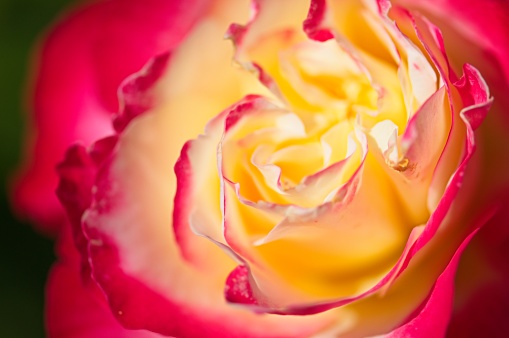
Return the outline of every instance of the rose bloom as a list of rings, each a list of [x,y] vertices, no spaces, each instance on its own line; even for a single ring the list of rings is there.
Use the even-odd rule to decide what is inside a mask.
[[[506,204],[507,190],[509,42],[506,25],[509,15],[508,1],[274,0],[143,0],[110,0],[84,4],[61,19],[46,36],[38,54],[32,94],[33,121],[25,159],[12,196],[19,213],[28,216],[46,232],[57,237],[58,260],[49,276],[46,300],[47,331],[50,337],[394,337],[504,337],[509,334],[508,239]]]

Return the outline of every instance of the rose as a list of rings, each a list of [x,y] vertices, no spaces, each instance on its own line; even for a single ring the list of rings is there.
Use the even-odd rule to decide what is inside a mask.
[[[315,105],[324,105],[319,112],[314,112],[313,116],[325,116],[325,122],[319,127],[328,131],[320,133],[323,147],[329,155],[321,157],[342,158],[337,144],[343,144],[343,152],[348,154],[345,161],[332,161],[332,169],[343,168],[342,176],[335,175],[335,170],[327,170],[305,182],[308,186],[284,187],[284,180],[278,180],[279,172],[274,172],[274,163],[267,164],[267,152],[274,158],[279,156],[279,163],[286,161],[293,162],[290,168],[311,167],[311,173],[314,166],[293,155],[289,156],[295,148],[287,147],[278,153],[270,149],[280,146],[282,142],[298,141],[297,151],[307,151],[316,149],[316,143],[305,132],[303,117],[259,96],[249,96],[240,101],[227,96],[241,95],[231,85],[231,80],[249,87],[248,93],[254,92],[268,96],[272,95],[245,74],[245,79],[237,79],[232,71],[226,71],[217,76],[212,76],[222,65],[229,63],[228,53],[220,54],[220,48],[206,56],[193,52],[193,43],[199,34],[213,34],[218,32],[209,21],[225,19],[224,15],[219,17],[217,9],[206,11],[191,31],[189,37],[170,57],[157,57],[145,72],[124,83],[122,91],[124,101],[123,114],[116,118],[115,125],[118,135],[99,141],[86,153],[83,147],[75,146],[68,151],[65,162],[59,167],[61,179],[59,192],[74,227],[76,243],[83,253],[85,273],[91,268],[95,280],[107,295],[114,312],[122,323],[129,328],[146,328],[158,332],[183,336],[210,334],[267,335],[267,329],[273,336],[290,335],[308,335],[320,331],[337,334],[341,332],[348,332],[360,335],[385,333],[399,326],[393,333],[403,335],[413,334],[415,329],[422,333],[426,328],[435,333],[445,330],[450,309],[450,287],[459,255],[476,228],[468,224],[472,221],[466,217],[460,218],[467,206],[472,207],[473,195],[467,188],[477,189],[475,167],[476,161],[471,159],[474,143],[479,141],[473,137],[471,128],[479,125],[488,102],[487,91],[480,77],[472,67],[465,67],[467,82],[455,82],[453,75],[447,75],[447,65],[443,60],[430,63],[442,72],[442,80],[449,84],[448,91],[452,97],[453,116],[462,117],[466,120],[462,133],[453,128],[451,144],[459,143],[455,151],[447,150],[443,165],[437,165],[439,159],[429,160],[439,143],[438,149],[451,149],[444,141],[430,142],[431,137],[423,137],[430,128],[445,125],[429,119],[434,110],[425,107],[439,107],[443,102],[445,89],[436,91],[437,85],[433,86],[433,72],[409,76],[406,84],[412,84],[409,97],[415,102],[416,109],[423,106],[421,115],[407,108],[416,116],[407,126],[404,122],[399,128],[414,131],[403,134],[408,149],[396,149],[394,141],[395,126],[372,117],[369,110],[377,106],[369,100],[373,89],[358,61],[372,73],[379,73],[374,82],[385,81],[384,86],[393,89],[391,80],[379,75],[386,69],[354,53],[355,49],[350,50],[348,45],[336,44],[334,40],[324,41],[336,33],[329,28],[335,28],[321,9],[321,3],[316,1],[305,26],[306,34],[322,42],[295,42],[274,33],[264,40],[255,34],[257,30],[278,33],[271,21],[262,21],[274,13],[279,13],[273,2],[260,2],[259,15],[254,19],[245,33],[235,25],[229,31],[237,43],[237,59],[246,68],[251,68],[269,89],[283,86],[270,66],[270,58],[264,61],[263,57],[272,55],[270,50],[275,43],[278,51],[283,50],[287,61],[286,76],[292,78],[292,86],[302,93],[302,86],[314,95],[305,98]],[[354,206],[366,185],[366,181],[381,186],[387,179],[373,179],[377,175],[384,175],[368,156],[378,157],[388,164],[387,175],[391,175],[390,182],[404,176],[410,181],[414,172],[429,173],[429,168],[423,171],[423,162],[441,175],[432,173],[434,179],[431,185],[436,195],[430,209],[433,216],[422,215],[422,201],[402,199],[398,204],[409,219],[412,227],[424,219],[427,227],[417,227],[411,232],[402,235],[409,239],[405,249],[398,253],[402,257],[397,264],[395,260],[389,262],[387,266],[394,267],[383,279],[371,276],[377,283],[366,286],[358,285],[367,282],[356,277],[352,283],[341,283],[345,290],[327,288],[313,280],[324,276],[322,270],[331,271],[330,266],[317,268],[317,264],[327,260],[315,260],[306,266],[306,256],[299,257],[299,262],[315,272],[297,275],[311,280],[288,283],[288,279],[301,271],[278,268],[277,263],[285,262],[281,258],[282,250],[277,250],[262,261],[268,265],[259,269],[260,259],[255,257],[257,253],[243,237],[243,228],[227,222],[228,235],[223,237],[217,234],[217,229],[209,226],[214,223],[215,212],[218,208],[220,194],[207,187],[222,185],[225,200],[226,220],[235,219],[237,224],[251,225],[255,222],[248,222],[228,212],[238,207],[235,203],[236,192],[250,208],[257,207],[256,214],[249,214],[250,220],[264,221],[262,217],[270,218],[264,212],[268,209],[277,214],[287,216],[286,223],[277,218],[278,230],[271,232],[271,237],[262,238],[262,246],[289,233],[293,236],[302,236],[302,232],[295,234],[289,225],[299,225],[298,231],[309,229],[307,220],[318,220],[322,226],[338,215],[358,219],[359,213],[350,214],[333,208],[341,204]],[[225,112],[212,120],[204,136],[186,144],[176,167],[177,184],[174,219],[175,234],[185,259],[181,259],[167,232],[167,221],[159,222],[167,217],[161,214],[169,206],[163,203],[159,209],[155,202],[172,200],[171,177],[168,172],[178,155],[182,142],[197,135],[202,131],[207,118],[186,125],[188,130],[172,129],[171,136],[164,132],[168,127],[163,118],[186,120],[186,116],[175,114],[164,114],[163,109],[187,107],[186,111],[194,111],[197,102],[202,103],[208,99],[205,111],[210,110],[210,119],[221,110]],[[295,318],[281,317],[273,315],[253,316],[249,311],[232,308],[220,302],[215,282],[197,281],[198,278],[215,276],[221,282],[233,268],[231,261],[225,262],[223,254],[208,242],[192,235],[187,227],[189,218],[194,231],[211,238],[222,246],[231,246],[238,258],[249,266],[249,271],[244,267],[236,268],[228,278],[226,297],[232,302],[257,303],[257,310],[280,313],[316,312],[341,305],[340,309],[322,314]],[[335,90],[323,84],[327,81],[315,78],[327,75],[337,81],[345,78],[346,73],[349,77],[341,94],[349,100],[362,98],[355,102],[355,118],[363,118],[355,124],[365,130],[360,130],[328,121],[328,114],[321,114],[336,98],[323,90]],[[271,189],[278,194],[255,205],[256,199],[249,200],[243,188],[250,181],[232,182],[233,175],[240,181],[246,168],[238,167],[234,154],[241,153],[248,150],[261,173],[265,175],[265,181],[255,183],[264,185],[264,189]],[[428,36],[413,37],[416,44],[422,43],[422,51],[401,39],[398,52],[405,52],[409,69],[414,65],[410,60],[418,62],[418,67],[430,67],[424,57],[426,48],[430,55],[441,58],[440,45]],[[381,231],[374,236],[374,249],[379,249],[388,243],[387,239],[392,240],[398,245],[398,236],[392,236],[393,228],[381,226],[370,231]],[[68,281],[69,267],[61,265],[55,269],[48,295],[58,297],[57,289],[51,286]],[[382,13],[377,13],[375,5],[375,24],[379,33],[387,31],[398,36],[398,30],[384,19],[385,2],[380,2]],[[193,83],[191,68],[199,66],[204,68],[199,74],[199,81],[205,87],[194,88],[190,95],[196,96],[200,92],[200,100],[190,100],[185,95],[186,84]],[[303,238],[308,239],[311,234],[320,240],[313,239],[314,250],[303,250],[306,255],[310,252],[316,255],[316,246],[325,247],[329,258],[331,248],[326,236],[307,232]],[[395,10],[392,14],[396,16],[401,30],[409,35],[412,31],[411,18],[405,11]],[[362,262],[362,255],[371,256],[367,262],[380,262],[377,257],[379,252],[367,252],[350,246],[344,254],[350,254]],[[293,110],[299,111],[300,106],[298,100],[288,94],[288,87],[273,91],[274,97],[281,94]],[[215,147],[220,143],[221,155],[221,175],[213,175],[214,169],[203,171],[201,167],[214,168]],[[341,59],[346,66],[338,71],[326,63],[329,54]],[[420,33],[435,32],[432,25],[417,16],[416,22]],[[292,208],[279,205],[274,200],[285,198],[279,190],[283,190],[297,206]],[[423,196],[419,191],[409,191],[402,182],[397,188],[401,195]],[[430,186],[429,176],[422,185],[412,181],[411,190],[427,190]],[[383,219],[392,212],[391,206],[384,206],[382,200],[375,210],[382,213]],[[119,330],[116,326],[110,327],[110,317],[101,316],[101,320],[108,321],[101,327],[88,330]],[[388,313],[379,309],[401,301],[397,311]],[[237,144],[239,140],[247,141],[257,152],[245,146],[239,150]],[[250,62],[261,49],[261,66]],[[203,61],[215,57],[219,59],[212,69]],[[231,322],[211,324],[219,317],[232,318]],[[162,141],[157,137],[178,137],[181,142]],[[294,172],[281,170],[282,178],[291,179]],[[345,115],[345,109],[340,104],[334,113],[336,120],[339,113]],[[315,199],[319,193],[326,202],[315,207]],[[189,62],[187,67],[181,61],[190,57],[197,57],[196,62]],[[414,285],[423,278],[415,274],[425,270],[423,285]],[[347,128],[348,140],[335,140],[345,134],[341,127]],[[319,286],[320,295],[305,288]],[[168,323],[167,316],[170,311],[177,320]],[[458,196],[456,190],[457,184],[463,182],[464,186]],[[150,167],[150,172],[144,171],[149,160],[156,160]],[[297,173],[290,185],[295,185],[301,178]],[[473,105],[478,104],[474,109],[465,109],[462,115],[457,114],[462,109]],[[227,124],[227,130],[221,139],[221,126]],[[59,320],[50,330],[63,329],[55,325],[66,321]],[[296,68],[309,77],[295,75]],[[348,247],[348,239],[356,237],[355,233],[341,244]],[[349,292],[352,287],[360,288],[362,292]],[[369,295],[374,292],[383,296],[379,299]],[[303,196],[298,189],[314,193]],[[275,25],[284,23],[286,18],[279,18]],[[256,42],[255,47],[250,48],[250,38]],[[242,133],[254,136],[250,138],[241,138]],[[265,132],[260,134],[253,133],[253,128]],[[367,269],[368,274],[376,273],[375,269]],[[186,75],[176,81],[179,72]],[[176,272],[180,277],[176,280],[171,278]],[[161,175],[153,182],[151,175]],[[145,226],[132,225],[134,220]],[[339,270],[344,272],[348,267],[340,266]],[[191,210],[192,205],[200,205],[196,210]],[[300,16],[289,15],[291,21]],[[370,218],[369,213],[361,218],[365,220]],[[308,305],[320,301],[320,306]],[[206,314],[196,314],[205,308]],[[232,108],[223,110],[229,104],[233,104]],[[449,160],[462,163],[452,165]],[[293,321],[289,329],[286,321]],[[311,65],[305,64],[311,56]],[[413,166],[417,161],[421,168]],[[205,85],[214,83],[212,88]],[[448,178],[452,182],[446,186]],[[136,117],[141,111],[143,116]],[[376,242],[380,237],[385,240]],[[190,10],[182,13],[194,13]],[[469,170],[465,172],[467,162]],[[204,116],[197,115],[198,120]],[[360,188],[356,187],[358,179]],[[370,46],[362,46],[368,50]],[[352,293],[357,295],[352,299]],[[81,227],[83,219],[83,233]]]
[[[78,234],[79,236],[79,231]],[[64,174],[63,176],[65,176]],[[86,160],[86,157],[85,158]],[[420,317],[419,316],[419,318],[420,318]]]

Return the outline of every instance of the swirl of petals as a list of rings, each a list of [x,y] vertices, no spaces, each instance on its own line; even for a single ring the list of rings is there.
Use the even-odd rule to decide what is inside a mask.
[[[262,337],[309,336],[330,326],[339,313],[344,320],[337,329],[363,336],[390,329],[403,322],[412,322],[409,313],[419,316],[442,288],[450,285],[459,255],[475,230],[456,232],[454,201],[475,148],[475,133],[491,103],[487,86],[475,68],[465,64],[461,78],[450,69],[439,30],[426,20],[391,5],[388,1],[321,1],[265,0],[252,1],[252,13],[245,12],[247,1],[218,1],[174,53],[154,59],[149,67],[123,85],[124,110],[114,121],[116,136],[96,144],[102,155],[94,160],[93,149],[74,148],[60,167],[62,200],[72,220],[93,277],[106,295],[115,316],[128,329],[148,329],[162,334],[186,337],[203,336]],[[65,198],[78,186],[81,173],[88,179],[79,191],[85,202]],[[332,88],[323,72],[332,69],[331,79],[346,78],[341,88]],[[366,306],[378,313],[385,323],[375,330]],[[216,41],[227,29],[236,51]],[[331,56],[341,58],[345,67],[331,68]],[[305,317],[258,315],[252,311],[291,315],[310,315]],[[361,20],[357,31],[348,30],[350,20]],[[371,44],[365,44],[364,34],[375,34]],[[231,67],[231,54],[239,68]],[[248,21],[246,26],[229,24]],[[293,156],[303,150],[307,156]]]
[[[228,34],[236,46],[235,60],[254,75],[273,94],[262,105],[260,98],[249,97],[224,112],[202,138],[192,141],[196,153],[210,153],[218,143],[218,175],[223,178],[216,185],[214,194],[221,193],[221,215],[216,215],[222,222],[222,228],[211,227],[200,211],[195,211],[191,223],[194,232],[212,240],[245,268],[233,270],[236,277],[242,272],[242,278],[229,278],[226,293],[227,300],[244,304],[258,311],[283,314],[311,314],[350,304],[378,293],[383,294],[398,281],[414,278],[423,259],[415,259],[435,249],[446,239],[459,245],[465,237],[450,232],[450,209],[461,185],[466,167],[475,149],[474,132],[485,116],[491,103],[488,88],[475,68],[465,64],[463,77],[458,78],[450,68],[444,50],[439,30],[423,18],[396,7],[391,9],[389,1],[368,2],[368,8],[360,11],[368,24],[364,29],[377,32],[379,40],[385,44],[383,57],[396,62],[398,76],[403,86],[402,95],[407,114],[405,125],[387,122],[371,125],[360,122],[360,126],[369,126],[366,140],[357,150],[365,148],[363,159],[343,188],[335,190],[341,198],[331,198],[329,203],[299,206],[299,200],[291,200],[289,191],[303,191],[295,188],[312,179],[313,174],[288,190],[282,182],[282,170],[272,166],[254,164],[257,155],[272,151],[260,146],[251,158],[251,163],[243,162],[255,182],[239,182],[231,178],[229,166],[240,153],[233,150],[230,144],[249,143],[249,137],[231,137],[237,124],[250,127],[239,127],[239,133],[249,133],[242,130],[284,130],[275,120],[295,111],[294,121],[307,118],[298,109],[314,104],[308,97],[306,104],[288,94],[288,83],[275,63],[258,55],[252,45],[270,51],[274,42],[284,49],[305,41],[306,36],[300,34],[295,25],[266,24],[274,7],[263,1],[258,1],[257,9],[246,26],[231,25]],[[415,224],[398,247],[398,257],[388,264],[389,268],[363,285],[352,288],[341,297],[312,295],[284,279],[271,264],[276,264],[261,253],[260,247],[284,238],[305,237],[326,225],[332,227],[343,219],[353,221],[357,216],[354,211],[349,217],[348,208],[355,210],[357,204],[370,205],[361,199],[368,186],[373,187],[365,165],[366,151],[371,153],[370,160],[386,164],[380,167],[393,184],[393,200],[401,204],[406,216],[399,221]],[[345,37],[352,38],[337,21],[348,16],[348,10],[340,12],[335,1],[313,1],[303,26],[307,37],[324,45],[331,42],[331,38],[316,38],[318,32],[327,31],[368,77],[372,86],[379,89],[378,110],[391,100],[381,95],[385,83],[371,71],[376,64],[362,48],[360,53],[345,43]],[[415,304],[421,302],[430,291],[432,283],[444,269],[449,259],[454,255],[456,246],[451,245],[443,251],[442,263],[426,268],[431,277],[413,295]],[[245,290],[246,297],[229,294],[230,290]],[[264,138],[263,131],[254,136],[258,141]],[[273,115],[273,121],[267,123],[265,115]],[[293,122],[293,132],[303,129]],[[351,1],[349,10],[360,10]],[[362,132],[353,134],[362,143]],[[209,166],[214,165],[214,158],[208,157]],[[266,30],[275,30],[277,34],[267,35]],[[410,200],[404,198],[408,195],[416,196]],[[273,256],[278,256],[278,252],[270,251]],[[304,276],[298,273],[294,279]]]
[[[128,79],[122,86],[121,111],[114,119],[116,134],[89,149],[79,146],[70,149],[59,170],[61,177],[59,195],[73,223],[85,267],[106,296],[113,313],[122,326],[129,329],[145,329],[165,335],[184,337],[208,336],[229,337],[266,337],[268,332],[275,337],[309,336],[331,323],[332,316],[328,314],[301,318],[260,315],[227,304],[223,297],[224,282],[235,265],[217,246],[193,234],[187,226],[187,216],[192,205],[187,199],[192,197],[197,181],[188,179],[186,184],[177,186],[171,171],[173,165],[178,176],[189,173],[184,156],[177,161],[186,140],[194,137],[217,112],[240,99],[238,87],[247,86],[255,92],[266,93],[265,88],[230,67],[229,44],[216,48],[229,22],[246,18],[246,2],[221,1],[212,6],[178,49],[155,58],[145,69]],[[201,96],[202,109],[187,131],[174,127],[189,122],[189,117],[175,112],[196,111],[195,100],[191,99],[198,91]],[[214,52],[204,57],[199,52],[206,42]],[[212,83],[216,84],[197,90],[200,85]],[[189,60],[189,55],[193,55],[201,60]],[[97,149],[101,149],[100,156],[94,155]],[[203,68],[197,73],[196,64]],[[187,246],[196,250],[186,251]],[[170,134],[167,127],[174,128]],[[217,93],[229,93],[221,96]]]

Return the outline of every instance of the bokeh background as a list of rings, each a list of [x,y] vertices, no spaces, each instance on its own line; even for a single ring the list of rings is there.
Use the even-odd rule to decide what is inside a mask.
[[[0,199],[0,219],[1,223],[0,240],[0,338],[21,338],[44,337],[43,311],[44,301],[44,287],[47,274],[54,258],[52,241],[34,231],[30,224],[14,217],[10,211],[8,199],[8,191],[9,178],[12,174],[20,157],[26,111],[23,106],[29,61],[35,43],[43,31],[71,1],[67,0],[0,0],[0,173],[2,193]]]

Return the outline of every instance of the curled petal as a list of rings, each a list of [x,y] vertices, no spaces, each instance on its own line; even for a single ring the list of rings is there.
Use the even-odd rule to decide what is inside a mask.
[[[116,320],[97,285],[90,279],[85,281],[80,278],[80,257],[73,246],[68,223],[61,228],[58,246],[59,262],[54,265],[49,274],[46,289],[46,317],[45,321],[48,337],[53,338],[65,337],[86,338],[92,337],[105,338],[113,337],[126,338],[154,338],[163,336],[155,333],[143,330],[127,330]]]
[[[334,38],[333,34],[329,29],[325,28],[324,21],[326,21],[327,12],[328,14],[326,0],[312,0],[310,6],[307,18],[303,23],[303,27],[304,31],[310,39],[316,40],[322,42]]]
[[[411,337],[422,338],[428,337],[431,335],[445,335],[452,309],[454,290],[454,282],[456,270],[462,253],[478,229],[466,237],[434,284],[428,297],[422,305],[417,314],[406,323],[389,334],[388,337],[395,338]]]

